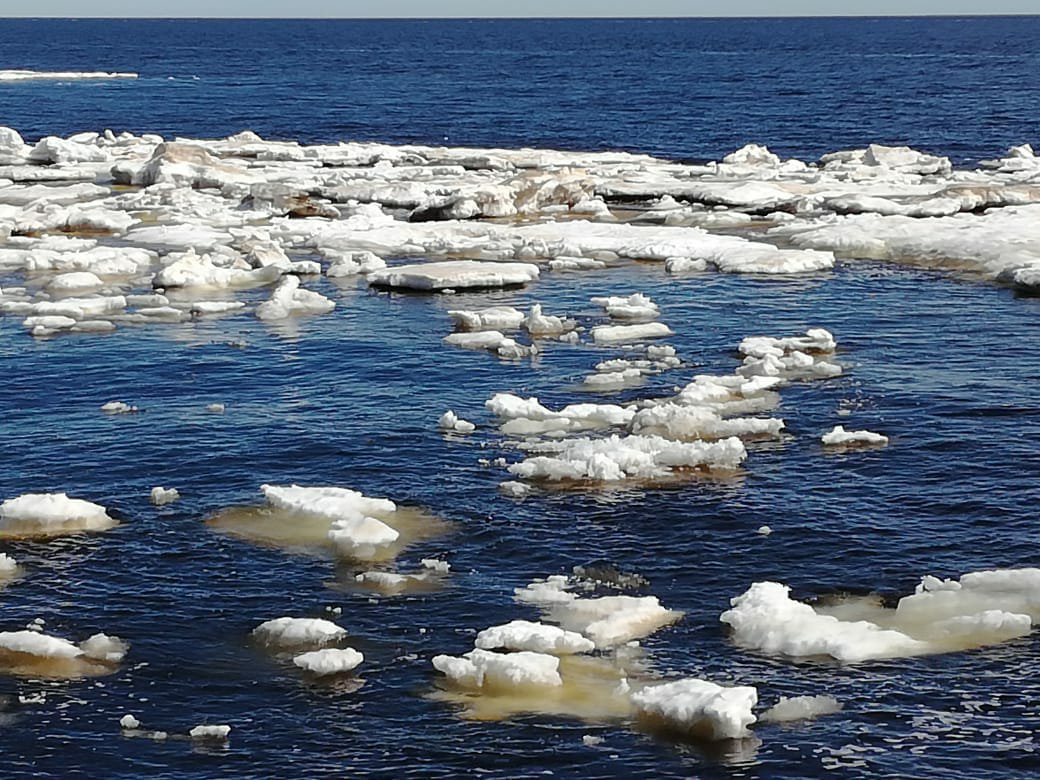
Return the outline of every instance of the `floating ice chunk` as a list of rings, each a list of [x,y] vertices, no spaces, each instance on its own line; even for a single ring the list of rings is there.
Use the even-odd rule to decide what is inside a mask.
[[[869,621],[844,621],[830,615],[820,614],[809,605],[790,599],[788,586],[773,582],[756,582],[743,594],[731,600],[732,608],[722,614],[721,621],[731,626],[734,641],[739,645],[769,653],[794,657],[829,656],[843,662],[856,662],[873,659],[909,656],[926,653],[927,645],[897,630],[887,630]]]
[[[22,534],[30,535],[37,534],[47,535],[69,533],[86,530],[105,530],[116,525],[117,521],[108,515],[105,507],[83,500],[70,498],[64,493],[26,494],[3,502],[0,506],[0,532],[17,535]]]
[[[643,369],[637,368],[624,368],[614,371],[600,372],[586,376],[582,383],[583,389],[598,392],[614,391],[626,388],[638,386],[643,383],[645,377]]]
[[[789,353],[800,352],[813,354],[820,353],[832,353],[836,348],[837,344],[832,334],[823,328],[813,328],[808,330],[804,336],[777,338],[761,336],[747,337],[741,341],[738,350],[746,356],[761,358],[771,356],[780,358]]]
[[[193,251],[182,254],[156,274],[153,280],[153,286],[157,288],[246,288],[266,285],[275,281],[283,274],[277,266],[271,266],[250,270],[217,266],[210,255],[196,255]]]
[[[369,517],[356,516],[333,521],[327,537],[343,555],[364,559],[372,559],[378,555],[378,550],[394,543],[400,536],[399,532],[377,518]]]
[[[78,80],[85,80],[134,79],[138,78],[138,74],[131,72],[72,71],[45,71],[23,70],[0,70],[0,81],[45,80],[59,80],[63,81]]]
[[[771,535],[772,531],[771,527],[767,525],[762,525],[757,529],[756,533],[760,535],[765,536]]]
[[[567,589],[572,586],[570,579],[565,575],[553,575],[543,580],[536,580],[524,587],[514,589],[514,599],[520,603],[536,604],[543,606],[571,602],[579,597]]]
[[[750,143],[724,157],[722,161],[725,165],[736,165],[770,167],[778,167],[781,161],[779,157],[771,152],[766,146]]]
[[[781,697],[778,702],[761,716],[760,721],[778,723],[810,719],[839,712],[843,709],[842,704],[832,697],[827,695],[817,695],[813,696]]]
[[[314,645],[321,646],[340,639],[346,636],[346,630],[332,622],[318,618],[302,618],[282,617],[277,619],[267,621],[257,626],[252,633],[257,640],[266,645],[276,647],[290,647],[304,645]]]
[[[129,648],[128,644],[119,638],[102,633],[98,633],[81,642],[79,647],[86,657],[108,663],[118,663],[123,660]]]
[[[552,259],[548,263],[548,267],[552,270],[558,272],[595,270],[602,269],[607,267],[607,263],[597,259],[577,257],[557,257]]]
[[[628,479],[658,479],[671,476],[675,470],[706,469],[736,469],[746,457],[746,450],[739,438],[731,437],[715,442],[675,442],[656,436],[631,435],[623,437],[615,435],[602,439],[579,438],[561,442],[552,449],[552,455],[536,455],[509,466],[510,473],[527,480],[584,480],[613,482]]]
[[[94,273],[84,271],[82,272],[71,272],[57,275],[46,285],[51,292],[62,292],[92,290],[104,287],[104,282]]]
[[[299,288],[300,282],[298,277],[290,275],[282,278],[273,292],[271,298],[258,306],[256,313],[257,317],[263,320],[277,320],[299,315],[327,313],[335,308],[335,303],[319,293]]]
[[[131,714],[127,714],[122,716],[119,722],[121,729],[126,730],[135,730],[139,728],[141,724],[139,720]]]
[[[889,440],[887,436],[866,430],[852,431],[846,431],[843,426],[837,425],[829,432],[822,436],[823,445],[831,446],[876,445],[886,445]]]
[[[67,640],[28,630],[10,632],[0,632],[0,651],[19,653],[45,658],[62,658],[66,659],[75,658],[83,654],[81,649]]]
[[[358,252],[336,253],[331,250],[326,250],[322,252],[332,261],[326,273],[327,277],[332,278],[366,274],[386,268],[386,264],[384,260],[371,252]]]
[[[531,490],[530,486],[524,483],[515,481],[506,481],[499,484],[498,489],[505,495],[512,498],[523,498],[530,494]]]
[[[10,578],[15,576],[18,572],[19,568],[16,559],[5,553],[0,553],[0,578]]]
[[[599,745],[603,743],[604,739],[601,737],[594,735],[587,734],[582,736],[582,741],[584,745],[590,747],[594,747]]]
[[[608,315],[614,319],[643,321],[656,319],[660,312],[659,307],[647,296],[641,293],[636,293],[627,297],[595,297],[591,299],[591,303],[603,307]]]
[[[757,689],[750,686],[724,687],[708,681],[691,678],[645,688],[631,696],[640,716],[651,725],[680,731],[691,736],[715,740],[738,739],[751,736],[747,728],[757,720],[751,710],[757,702]]]
[[[453,321],[457,330],[462,331],[481,331],[490,330],[497,331],[518,329],[525,320],[525,314],[516,308],[505,306],[501,307],[491,307],[472,311],[462,310],[449,310],[448,314]]]
[[[195,725],[189,732],[189,737],[194,740],[226,740],[231,730],[231,725]]]
[[[653,434],[669,439],[682,441],[723,439],[733,436],[748,438],[778,438],[785,425],[782,419],[741,418],[723,419],[714,409],[698,406],[689,406],[670,403],[643,409],[636,413],[631,422],[630,429],[635,434]]]
[[[621,595],[593,598],[577,598],[556,603],[548,614],[564,628],[579,632],[590,638],[597,648],[616,647],[632,640],[642,638],[679,619],[682,613],[664,608],[655,596],[639,597]]]
[[[265,484],[261,486],[261,491],[272,506],[291,511],[320,515],[333,520],[349,517],[359,514],[394,512],[397,508],[395,503],[387,499],[368,497],[357,491],[336,487],[325,487],[277,486]]]
[[[211,403],[206,406],[206,411],[212,413],[217,414],[221,414],[225,412],[226,408],[225,404],[221,403]]]
[[[118,400],[113,400],[106,403],[100,407],[102,412],[113,415],[126,414],[138,412],[140,410],[135,406],[130,405]]]
[[[538,266],[528,263],[483,262],[468,260],[455,260],[393,267],[369,273],[369,283],[374,286],[430,291],[441,291],[447,288],[460,289],[502,287],[525,284],[538,278],[539,271]]]
[[[468,688],[510,689],[531,686],[563,686],[559,671],[559,658],[548,654],[526,651],[502,654],[477,648],[459,657],[439,655],[432,659],[433,667],[443,673],[453,684]]]
[[[661,338],[675,334],[666,324],[655,322],[642,324],[607,326],[595,326],[591,331],[594,341],[600,343],[635,342],[651,338]]]
[[[424,558],[420,560],[420,565],[427,569],[435,572],[439,574],[446,574],[450,572],[451,566],[448,562],[442,560],[430,558]]]
[[[707,260],[700,258],[673,257],[665,260],[665,269],[667,273],[674,274],[678,274],[696,272],[701,272],[707,270],[708,264]]]
[[[465,434],[471,433],[477,428],[474,424],[458,417],[453,411],[449,410],[440,417],[438,423],[438,427],[442,430],[455,432]]]
[[[351,648],[338,649],[328,648],[307,652],[293,657],[293,663],[298,667],[319,676],[324,676],[344,673],[353,670],[365,660],[363,654]]]
[[[565,630],[555,626],[521,620],[514,620],[509,623],[485,629],[478,634],[475,641],[476,647],[485,650],[503,649],[513,651],[525,650],[556,655],[566,655],[589,652],[595,649],[595,643],[576,632]]]
[[[540,337],[557,336],[574,329],[577,324],[574,320],[543,314],[541,304],[533,304],[528,315],[523,320],[523,328],[534,337]]]
[[[472,332],[458,332],[450,334],[443,339],[445,343],[467,349],[487,350],[495,353],[500,357],[507,359],[517,359],[535,354],[538,350],[535,345],[527,346],[520,344],[513,339],[496,330],[484,330]]]
[[[165,504],[170,503],[179,499],[180,495],[176,488],[169,489],[159,486],[152,488],[150,495],[151,503],[157,506],[161,506]]]

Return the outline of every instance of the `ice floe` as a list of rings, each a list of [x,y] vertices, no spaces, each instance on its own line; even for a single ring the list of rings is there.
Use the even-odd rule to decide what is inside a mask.
[[[748,727],[757,720],[752,710],[757,702],[757,689],[750,686],[725,687],[705,680],[690,678],[648,687],[631,695],[641,719],[651,726],[680,732],[686,735],[714,740],[739,739],[751,736]]]
[[[138,74],[131,72],[74,71],[45,71],[23,70],[0,70],[0,81],[45,80],[85,80],[134,79],[138,78]]]
[[[722,614],[721,620],[732,628],[734,641],[740,646],[794,658],[827,656],[846,663],[958,651],[986,646],[1030,634],[1033,620],[1040,616],[1040,569],[1010,569],[968,573],[956,581],[924,577],[914,593],[900,599],[895,609],[883,607],[876,598],[847,599],[834,605],[813,606],[790,598],[788,587],[777,582],[758,582],[732,601],[732,608]]]
[[[836,425],[833,429],[822,436],[822,443],[827,446],[834,447],[873,446],[888,444],[889,438],[884,435],[866,430],[846,431],[842,425]]]
[[[834,714],[843,710],[843,705],[830,695],[814,695],[812,696],[783,697],[758,718],[762,722],[782,723],[792,721],[813,719],[820,716]]]
[[[49,536],[88,531],[100,531],[114,527],[119,522],[110,516],[105,507],[82,499],[69,498],[65,493],[35,494],[30,493],[4,501],[0,506],[0,535],[21,536]]]
[[[444,521],[415,509],[398,506],[388,499],[372,498],[347,488],[262,485],[261,490],[269,504],[263,507],[238,507],[225,510],[209,518],[208,523],[216,529],[256,542],[301,551],[328,551],[339,557],[362,561],[391,561],[404,547],[418,540],[431,538],[445,533],[448,527]]]
[[[78,645],[68,640],[46,634],[41,631],[21,630],[17,631],[0,631],[0,670],[17,676],[28,677],[72,679],[110,674],[117,670],[129,648],[128,644],[118,638],[102,634],[93,635]]]
[[[364,660],[363,654],[351,648],[338,649],[334,648],[326,648],[319,650],[306,652],[293,657],[293,663],[300,668],[318,676],[326,676],[345,673],[351,671],[361,664]]]
[[[303,645],[320,646],[336,641],[346,636],[346,630],[330,621],[318,618],[302,618],[283,617],[266,621],[253,629],[252,635],[264,645],[275,647],[294,647]]]
[[[539,277],[538,266],[528,263],[494,263],[469,260],[457,260],[389,267],[371,272],[368,276],[369,284],[374,286],[433,292],[455,289],[506,287],[525,284]]]

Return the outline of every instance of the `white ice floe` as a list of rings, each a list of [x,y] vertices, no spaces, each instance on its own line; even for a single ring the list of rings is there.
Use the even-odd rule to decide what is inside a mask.
[[[632,699],[640,716],[654,726],[663,727],[697,737],[715,740],[738,739],[750,736],[748,727],[757,720],[752,711],[758,697],[756,688],[749,686],[724,687],[705,680],[690,678],[645,688],[633,694]]]
[[[780,723],[801,720],[806,720],[843,711],[843,705],[834,698],[828,695],[815,695],[812,696],[781,697],[778,702],[766,711],[759,719],[762,722]]]
[[[325,486],[315,487],[262,485],[261,489],[269,505],[261,507],[234,507],[223,510],[207,520],[211,526],[228,533],[260,543],[298,550],[323,553],[328,550],[339,556],[361,561],[388,561],[414,540],[434,537],[444,532],[447,525],[444,521],[413,508],[401,508],[387,499],[372,498],[346,488]]]
[[[78,80],[86,80],[137,79],[139,74],[131,72],[74,71],[45,71],[23,70],[0,70],[0,81],[47,80],[59,80],[63,81]]]
[[[116,525],[117,521],[108,514],[105,507],[85,500],[69,498],[65,493],[25,494],[19,497],[5,500],[0,506],[0,531],[12,534],[40,534],[45,535],[104,530]]]
[[[79,647],[85,656],[92,659],[109,663],[118,663],[122,661],[129,649],[129,645],[119,638],[102,633],[98,633],[81,642]]]
[[[160,486],[152,487],[150,495],[150,500],[153,505],[160,506],[174,502],[180,498],[179,491],[175,488],[165,488]]]
[[[438,654],[432,660],[433,667],[441,672],[455,685],[473,689],[488,688],[508,689],[532,686],[560,687],[563,683],[559,673],[559,658],[549,654],[527,651],[504,653],[491,652],[477,648],[459,657]]]
[[[282,271],[275,266],[252,269],[219,265],[214,255],[198,255],[193,250],[182,254],[168,256],[172,261],[156,274],[153,280],[153,286],[157,288],[247,288],[266,285],[278,280],[282,275]]]
[[[195,726],[189,730],[189,737],[194,740],[226,740],[231,732],[231,725],[208,725],[204,724]]]
[[[120,718],[119,724],[122,730],[135,730],[139,728],[141,724],[139,720],[132,714],[126,714]]]
[[[597,343],[623,343],[636,342],[648,339],[666,337],[675,334],[666,324],[655,322],[649,323],[641,324],[606,326],[597,326],[591,329],[593,340]]]
[[[439,418],[438,427],[442,430],[465,434],[471,433],[477,428],[474,424],[458,417],[452,410],[448,410]]]
[[[266,645],[277,647],[290,647],[311,645],[321,646],[338,640],[346,636],[346,630],[330,621],[318,618],[302,618],[283,617],[267,621],[254,628],[252,634],[257,640]]]
[[[794,657],[828,656],[846,662],[940,653],[982,647],[1029,634],[1034,619],[1040,618],[1040,569],[978,571],[965,575],[958,581],[924,577],[914,594],[902,598],[895,609],[885,608],[873,599],[850,599],[830,607],[815,607],[790,599],[788,586],[773,582],[759,582],[731,601],[733,607],[720,618],[733,629],[733,640],[739,645],[768,653]]]
[[[525,320],[525,316],[523,312],[513,307],[502,306],[491,307],[475,310],[449,310],[448,314],[458,331],[498,331],[519,329]]]
[[[420,560],[420,565],[424,568],[439,574],[448,574],[451,569],[451,565],[446,561],[434,558],[424,558]]]
[[[353,670],[365,660],[363,654],[351,648],[336,649],[332,647],[300,654],[293,658],[293,663],[298,667],[319,676],[324,676],[344,673]]]
[[[651,435],[631,435],[622,437],[614,435],[602,439],[583,438],[529,445],[526,449],[533,454],[508,468],[511,474],[528,480],[585,480],[611,482],[629,479],[658,479],[669,476],[678,471],[697,469],[707,470],[736,469],[748,455],[744,445],[736,436],[713,442],[678,442]]]
[[[541,304],[532,304],[530,311],[522,321],[522,327],[534,338],[554,337],[573,330],[578,325],[575,321],[567,318],[543,314]]]
[[[525,284],[538,278],[539,270],[537,266],[529,263],[480,262],[469,260],[458,260],[390,267],[370,273],[368,277],[370,285],[425,291],[442,291],[446,289],[459,289],[501,287]]]
[[[102,412],[113,415],[128,414],[140,411],[137,407],[118,400],[113,400],[106,403],[100,407]]]
[[[682,613],[666,609],[654,595],[641,597],[622,595],[591,598],[577,598],[556,603],[546,613],[565,629],[580,633],[592,640],[597,648],[615,647],[630,641],[644,637],[678,620]]]
[[[256,316],[263,320],[277,320],[299,315],[327,313],[335,308],[336,303],[317,292],[300,288],[300,279],[290,274],[281,279],[269,299],[257,307]]]
[[[595,649],[596,644],[579,633],[554,626],[522,620],[514,620],[509,623],[484,629],[477,636],[475,642],[477,648],[485,650],[505,649],[511,651],[530,651],[555,655],[565,655],[589,652]]]
[[[87,271],[71,272],[55,275],[46,286],[51,292],[64,293],[89,291],[98,289],[104,286],[104,282],[95,274]]]
[[[822,443],[827,446],[884,445],[889,442],[889,438],[884,435],[866,430],[846,431],[842,425],[836,425],[832,430],[822,436]]]
[[[0,553],[0,578],[10,578],[16,576],[19,570],[18,562],[12,557],[5,553]]]
[[[518,359],[535,354],[539,351],[535,345],[524,345],[496,330],[482,330],[471,332],[456,332],[444,337],[443,341],[447,344],[460,347],[465,349],[486,350],[492,352],[505,359]]]
[[[595,297],[591,299],[591,303],[603,307],[608,315],[613,319],[642,321],[656,319],[660,313],[659,307],[647,296],[641,293],[636,293],[626,297]]]

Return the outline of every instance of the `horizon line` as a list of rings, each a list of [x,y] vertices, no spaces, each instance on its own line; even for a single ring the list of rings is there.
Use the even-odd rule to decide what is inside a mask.
[[[13,16],[0,16],[0,20],[65,20],[70,21],[93,20],[190,21],[220,20],[225,21],[327,21],[332,20],[355,21],[554,21],[579,20],[630,21],[653,20],[733,20],[880,19],[955,18],[1040,18],[1040,13],[977,12],[968,14],[958,13],[857,14],[766,14],[702,15],[600,16],[596,15],[552,16],[391,16],[384,17],[348,16],[151,16],[79,15],[75,16],[30,14]]]

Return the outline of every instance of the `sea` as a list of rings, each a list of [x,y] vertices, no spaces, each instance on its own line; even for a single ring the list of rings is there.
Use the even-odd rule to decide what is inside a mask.
[[[779,280],[716,274],[676,278],[645,264],[547,278],[524,289],[442,296],[390,294],[322,278],[314,287],[338,302],[334,312],[289,326],[269,326],[249,315],[34,341],[15,317],[0,318],[0,498],[59,490],[108,506],[122,523],[109,532],[48,540],[0,540],[27,572],[0,592],[0,630],[43,618],[48,633],[79,638],[101,630],[132,643],[118,673],[71,682],[0,676],[0,778],[247,778],[1026,777],[1040,772],[1038,635],[968,652],[849,665],[778,658],[734,647],[718,615],[755,580],[783,581],[797,598],[877,594],[891,604],[924,576],[1040,565],[1040,360],[1036,359],[1040,299],[940,269],[849,260],[825,274]],[[212,139],[250,128],[265,138],[631,151],[680,160],[713,160],[751,141],[803,160],[869,143],[906,144],[968,166],[1040,137],[1040,17],[926,18],[344,21],[0,19],[0,69],[137,71],[138,80],[0,83],[0,121],[30,140],[94,129]],[[549,344],[537,361],[510,362],[444,345],[449,309],[534,304],[590,322],[598,315],[589,297],[639,291],[656,300],[684,366],[610,400],[665,396],[698,373],[731,373],[741,338],[829,328],[838,340],[843,377],[785,388],[780,411],[791,437],[753,445],[739,478],[600,489],[538,491],[520,501],[497,492],[505,471],[479,462],[515,456],[482,405],[496,391],[537,397],[549,407],[596,399],[578,389],[581,378],[612,351]],[[512,600],[514,587],[589,565],[645,577],[644,590],[686,616],[641,642],[655,675],[755,685],[766,706],[781,696],[830,694],[844,710],[812,721],[755,726],[753,740],[712,744],[650,734],[627,723],[538,715],[474,722],[437,697],[432,655],[465,653],[478,629],[534,614]],[[260,504],[260,484],[343,485],[449,519],[451,532],[407,549],[400,564],[434,556],[452,563],[446,588],[388,598],[358,589],[351,569],[328,558],[263,547],[217,532],[204,521],[226,507]],[[329,617],[331,608],[367,660],[347,683],[314,681],[249,640],[254,625],[282,615]],[[122,737],[118,720],[127,712],[174,735],[202,722],[231,724],[230,740],[218,744]],[[819,435],[837,423],[888,433],[888,448],[825,452]],[[475,437],[444,436],[436,421],[449,408],[479,425]],[[148,501],[153,485],[176,486],[183,498],[158,509]],[[138,406],[137,414],[108,416],[98,409],[115,398]]]

